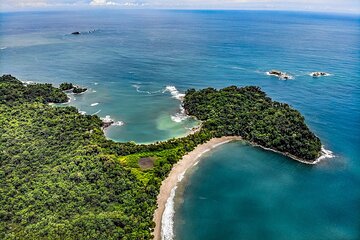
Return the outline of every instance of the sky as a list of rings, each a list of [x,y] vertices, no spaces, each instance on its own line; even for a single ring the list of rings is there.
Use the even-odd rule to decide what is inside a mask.
[[[276,0],[0,0],[0,11],[16,11],[56,9],[111,8],[148,9],[233,9],[256,10],[279,10],[302,11],[329,12],[354,13],[360,14],[360,0]]]

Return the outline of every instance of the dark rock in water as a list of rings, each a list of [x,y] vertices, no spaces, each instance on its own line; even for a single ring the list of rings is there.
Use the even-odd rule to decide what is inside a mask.
[[[115,122],[111,121],[103,121],[102,126],[104,129],[109,127]]]
[[[73,35],[79,35],[81,33],[77,31],[75,32],[70,33]]]
[[[87,88],[75,87],[74,87],[72,91],[73,91],[73,93],[77,94],[87,91]]]
[[[114,120],[109,117],[111,116],[106,116],[105,118],[101,118],[102,122],[102,125],[103,129],[107,128],[114,124]]]
[[[276,70],[273,70],[269,71],[269,74],[274,75],[281,76],[283,73],[280,71]]]
[[[287,74],[287,73],[276,70],[271,70],[266,73],[269,75],[277,76],[279,79],[286,80],[293,79],[293,77],[292,76]]]
[[[315,77],[328,76],[329,74],[325,72],[312,72],[310,75],[313,77]]]

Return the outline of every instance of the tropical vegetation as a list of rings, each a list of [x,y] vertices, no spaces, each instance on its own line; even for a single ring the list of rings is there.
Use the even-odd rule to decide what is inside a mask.
[[[136,144],[132,142],[119,143],[106,139],[102,130],[103,123],[97,116],[81,115],[75,107],[52,105],[48,103],[64,103],[69,99],[63,91],[48,84],[24,84],[10,75],[3,75],[0,79],[0,239],[151,239],[154,226],[153,215],[156,205],[156,200],[162,180],[166,177],[173,165],[186,153],[212,138],[227,135],[242,135],[246,140],[292,154],[297,157],[312,160],[318,156],[320,145],[319,139],[308,130],[300,113],[287,105],[271,101],[259,88],[253,87],[238,88],[230,87],[222,90],[208,89],[197,91],[192,89],[187,91],[184,102],[185,109],[204,123],[201,130],[184,138],[179,138],[147,145]],[[152,163],[150,168],[142,168],[139,163],[143,158]]]

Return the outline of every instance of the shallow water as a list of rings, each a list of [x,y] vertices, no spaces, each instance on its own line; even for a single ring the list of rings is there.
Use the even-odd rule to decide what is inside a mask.
[[[207,155],[191,176],[185,180],[184,204],[178,204],[175,220],[177,239],[360,239],[360,194],[358,188],[360,181],[360,87],[359,83],[360,71],[358,66],[360,58],[360,17],[354,16],[302,13],[246,11],[100,11],[64,12],[1,13],[0,40],[0,73],[10,73],[22,79],[58,84],[65,81],[76,83],[89,89],[86,93],[72,97],[70,104],[89,114],[97,113],[101,117],[109,116],[116,121],[123,121],[124,125],[111,127],[105,132],[109,138],[119,141],[151,142],[184,135],[195,122],[190,118],[178,123],[174,117],[181,112],[178,99],[167,90],[165,86],[174,86],[181,93],[190,88],[258,85],[275,100],[289,103],[303,114],[311,129],[320,137],[326,148],[332,150],[337,157],[313,167],[295,163],[280,155],[238,143],[233,143],[222,147]],[[294,76],[295,80],[283,81],[265,74],[270,69],[278,69]],[[317,78],[308,76],[313,71],[328,71],[332,76]],[[76,36],[69,34],[74,31],[83,32]],[[202,201],[204,196],[211,200]]]

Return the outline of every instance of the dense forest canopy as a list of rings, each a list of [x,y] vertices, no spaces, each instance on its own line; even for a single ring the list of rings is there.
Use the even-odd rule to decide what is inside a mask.
[[[321,149],[321,144],[320,139],[313,134],[306,125],[303,117],[298,111],[293,109],[287,104],[272,101],[268,96],[257,87],[252,86],[239,88],[235,86],[231,86],[220,90],[209,88],[197,91],[194,88],[187,91],[184,102],[184,106],[188,113],[196,117],[204,122],[204,127],[210,131],[216,136],[233,135],[241,136],[246,140],[250,141],[259,145],[286,153],[298,158],[312,161],[319,156]]]
[[[97,116],[81,115],[76,108],[49,106],[50,102],[61,103],[68,100],[65,93],[49,84],[24,84],[10,75],[0,76],[0,184],[0,239],[151,239],[154,225],[153,216],[161,182],[166,177],[172,166],[186,153],[215,136],[232,135],[240,135],[248,140],[289,153],[301,158],[313,160],[318,154],[320,149],[320,141],[307,128],[301,115],[287,105],[274,102],[256,87],[238,88],[232,87],[218,91],[214,89],[207,89],[199,91],[189,90],[186,95],[184,104],[187,111],[203,121],[203,127],[200,131],[186,137],[148,145],[140,145],[133,143],[117,143],[106,139],[102,131],[102,122]],[[151,160],[153,167],[142,169],[138,163],[143,159]],[[292,144],[302,150],[295,152]],[[64,90],[71,86],[62,85]]]

